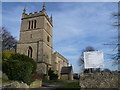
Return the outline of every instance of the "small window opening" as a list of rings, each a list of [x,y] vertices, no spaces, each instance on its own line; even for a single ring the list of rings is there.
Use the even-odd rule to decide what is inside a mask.
[[[47,36],[47,40],[49,43],[50,39],[49,36]]]
[[[30,34],[30,38],[32,38],[32,34]]]

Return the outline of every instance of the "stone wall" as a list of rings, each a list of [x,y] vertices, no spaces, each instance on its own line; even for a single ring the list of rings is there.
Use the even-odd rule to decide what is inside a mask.
[[[17,44],[17,53],[24,54],[28,56],[28,53],[37,63],[37,73],[41,73],[45,74],[47,73],[46,70],[46,65],[42,64],[40,65],[41,61],[43,64],[43,62],[50,65],[48,66],[51,67],[52,67],[51,63],[52,53],[52,26],[53,28],[52,23],[52,16],[50,19],[49,17],[45,11],[46,10],[43,10],[38,13],[36,12],[32,14],[32,13],[27,14],[25,9],[22,15],[22,19],[20,31],[20,38],[18,43]],[[31,47],[31,55],[29,52],[29,47]]]
[[[52,68],[58,76],[58,79],[60,79],[60,75],[62,67],[67,67],[68,65],[68,60],[63,56],[59,53],[58,52],[54,52],[52,55],[52,61],[51,59],[53,67]]]
[[[21,82],[21,83],[17,81],[6,83],[5,82],[2,86],[2,88],[5,88],[3,90],[6,88],[40,88],[42,85],[42,81],[40,80],[36,80],[33,82],[29,85],[28,85],[25,83]]]
[[[64,80],[68,80],[68,76],[69,78],[68,74],[64,74],[63,76],[62,74],[60,79]]]
[[[120,77],[120,74],[118,73],[107,72],[103,72],[101,73],[92,73],[80,74],[80,84],[81,88],[118,88],[120,84],[120,82],[118,80],[120,79],[117,77]]]

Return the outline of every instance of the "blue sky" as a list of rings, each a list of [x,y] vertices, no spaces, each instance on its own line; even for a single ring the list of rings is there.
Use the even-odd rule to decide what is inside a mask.
[[[108,69],[114,70],[118,68],[114,66],[112,66],[112,61],[110,60],[110,56],[107,54],[110,54],[114,52],[113,50],[113,46],[109,46],[105,45],[102,44],[108,43],[114,41],[113,37],[115,37],[117,32],[117,28],[113,27],[112,25],[114,22],[115,21],[113,17],[112,16],[113,13],[117,12],[117,3],[109,2],[103,2],[99,3],[91,2],[53,2],[47,2],[46,5],[48,15],[51,15],[52,13],[53,19],[53,26],[54,24],[53,31],[53,45],[54,51],[57,51],[67,58],[69,61],[73,66],[73,68],[74,72],[78,72],[80,71],[80,67],[78,65],[78,61],[82,51],[86,46],[92,46],[97,50],[99,50],[104,52],[105,64],[105,68],[110,68]],[[7,28],[11,33],[12,35],[16,37],[17,40],[19,40],[19,34],[21,19],[23,9],[26,5],[27,13],[33,13],[37,11],[38,13],[42,8],[42,4],[44,4],[40,2],[32,3],[34,2],[29,2],[5,3],[6,2],[2,3],[2,22],[3,26]]]

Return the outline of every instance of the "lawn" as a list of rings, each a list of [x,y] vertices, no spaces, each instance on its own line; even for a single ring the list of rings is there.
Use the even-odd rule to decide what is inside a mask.
[[[57,83],[68,82],[70,80],[45,80],[42,82],[49,83]]]
[[[65,89],[63,90],[69,89],[76,90],[80,90],[79,82],[73,82],[66,85],[62,86],[61,86],[55,89],[56,90],[62,90]]]

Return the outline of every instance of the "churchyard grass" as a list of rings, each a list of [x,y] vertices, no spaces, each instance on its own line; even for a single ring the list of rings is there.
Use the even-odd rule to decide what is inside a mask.
[[[45,80],[42,82],[49,83],[57,83],[68,82],[70,80]]]
[[[68,89],[66,88],[72,88],[77,89],[75,88],[79,89],[80,88],[79,83],[80,82],[74,82],[67,84],[63,86],[58,87],[56,90],[62,89],[64,88]]]

